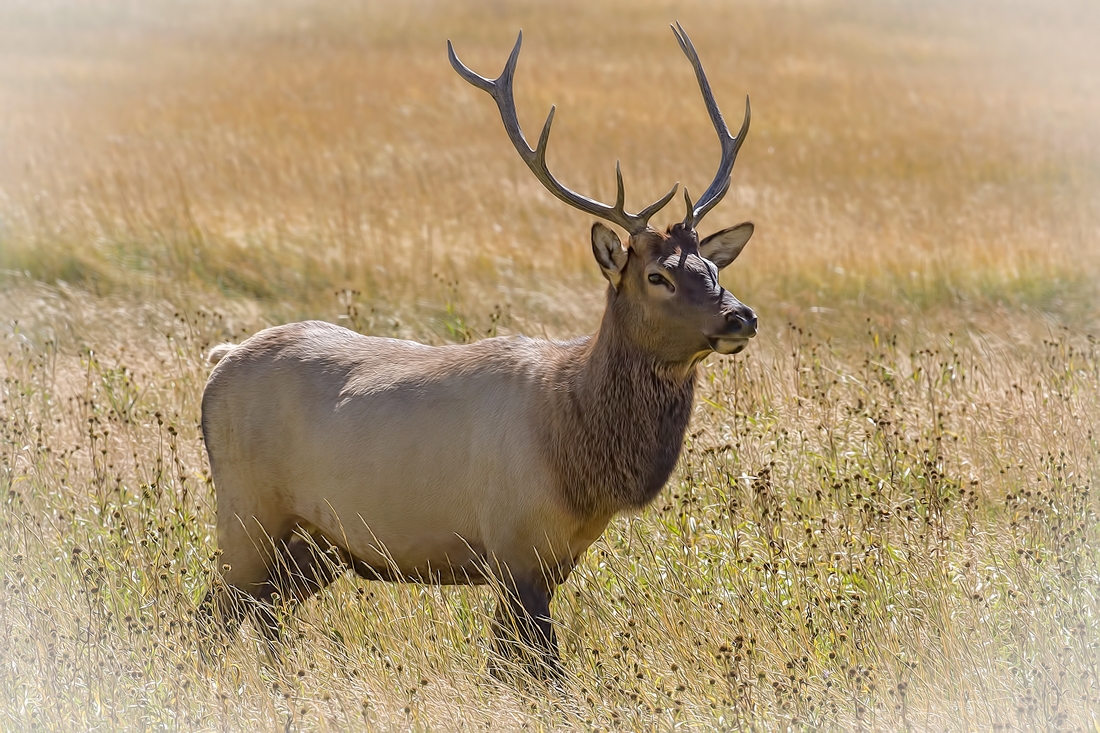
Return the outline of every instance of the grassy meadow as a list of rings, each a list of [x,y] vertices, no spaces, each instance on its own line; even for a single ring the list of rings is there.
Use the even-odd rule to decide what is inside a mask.
[[[709,729],[1100,730],[1100,141],[1100,54],[1094,41],[1100,13],[1093,3],[822,0],[467,2],[0,0],[0,730]],[[198,425],[207,348],[289,320],[320,317],[365,332],[442,344],[512,333],[559,338],[595,330],[605,293],[587,238],[591,220],[546,194],[511,149],[491,99],[458,79],[445,59],[448,37],[471,69],[495,77],[521,27],[526,35],[515,86],[520,118],[532,138],[551,103],[559,105],[548,163],[564,184],[606,201],[614,198],[614,162],[621,158],[629,209],[656,199],[677,179],[697,195],[711,181],[719,151],[690,69],[667,26],[677,19],[692,36],[727,118],[735,125],[749,93],[754,117],[727,197],[703,222],[701,234],[752,219],[757,234],[723,283],[759,314],[761,334],[741,356],[707,359],[683,456],[665,491],[641,515],[616,519],[554,599],[566,676],[560,685],[503,686],[487,673],[492,602],[487,591],[341,581],[300,609],[281,661],[270,660],[250,626],[219,662],[203,663],[192,613],[218,566],[211,483]],[[678,198],[653,224],[683,217]]]

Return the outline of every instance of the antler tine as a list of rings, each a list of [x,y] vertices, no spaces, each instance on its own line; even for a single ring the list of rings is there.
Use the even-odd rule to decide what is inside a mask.
[[[497,79],[491,80],[476,74],[459,60],[449,39],[448,54],[451,65],[460,76],[472,85],[490,94],[497,103],[507,134],[520,156],[535,176],[554,196],[573,207],[623,227],[632,235],[646,228],[651,217],[671,200],[680,184],[676,183],[666,195],[637,214],[630,214],[623,209],[625,196],[620,166],[616,162],[617,193],[615,206],[609,206],[575,192],[558,182],[550,172],[545,161],[547,146],[555,110],[552,106],[545,122],[536,148],[532,149],[523,134],[518,120],[512,88],[512,84],[522,40],[521,30],[503,71]]]
[[[686,214],[682,226],[688,229],[694,229],[695,212],[693,204],[687,187],[685,185],[683,191],[686,207]]]
[[[721,158],[718,170],[711,184],[699,198],[685,223],[693,227],[726,195],[731,183],[731,176],[736,157],[748,130],[751,116],[748,96],[746,96],[745,115],[740,129],[736,137],[731,135],[717,104],[697,53],[690,39],[678,21],[672,29],[682,50],[693,66],[706,107],[721,144]]]

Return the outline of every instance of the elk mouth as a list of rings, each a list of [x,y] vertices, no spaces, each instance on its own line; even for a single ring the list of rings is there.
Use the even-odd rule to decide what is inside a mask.
[[[739,353],[745,349],[752,337],[728,336],[721,336],[717,337],[708,337],[708,341],[713,351],[723,355],[730,355]]]

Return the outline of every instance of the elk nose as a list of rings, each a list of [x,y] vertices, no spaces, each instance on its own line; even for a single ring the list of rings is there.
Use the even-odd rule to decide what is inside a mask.
[[[740,336],[751,337],[757,333],[758,320],[756,315],[749,307],[743,306],[726,313],[727,328],[731,334],[735,334]]]

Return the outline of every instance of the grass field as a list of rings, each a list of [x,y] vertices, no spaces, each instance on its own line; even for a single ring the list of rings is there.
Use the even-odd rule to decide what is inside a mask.
[[[417,2],[88,0],[0,1],[0,728],[5,730],[660,729],[1100,729],[1100,142],[1099,10],[1089,2],[894,2]],[[509,146],[490,98],[460,82],[445,59],[447,37],[473,69],[495,76],[521,27],[526,39],[515,88],[521,119],[531,135],[552,102],[559,105],[549,164],[565,184],[605,200],[614,198],[614,160],[622,159],[629,208],[656,199],[677,179],[697,193],[711,180],[719,151],[690,71],[667,26],[676,19],[691,33],[727,117],[738,121],[744,93],[752,95],[754,119],[727,197],[707,218],[702,235],[750,218],[758,234],[723,281],[759,314],[762,333],[742,356],[708,359],[684,454],[666,490],[644,513],[615,520],[554,601],[567,677],[560,686],[503,687],[487,674],[492,599],[483,590],[368,584],[346,578],[302,608],[281,662],[271,662],[250,627],[221,663],[203,664],[192,614],[218,564],[213,531],[214,494],[198,427],[206,348],[270,325],[310,316],[364,331],[442,344],[509,332],[561,338],[595,330],[604,290],[588,244],[589,219],[544,193]],[[681,218],[674,204],[655,223]]]

